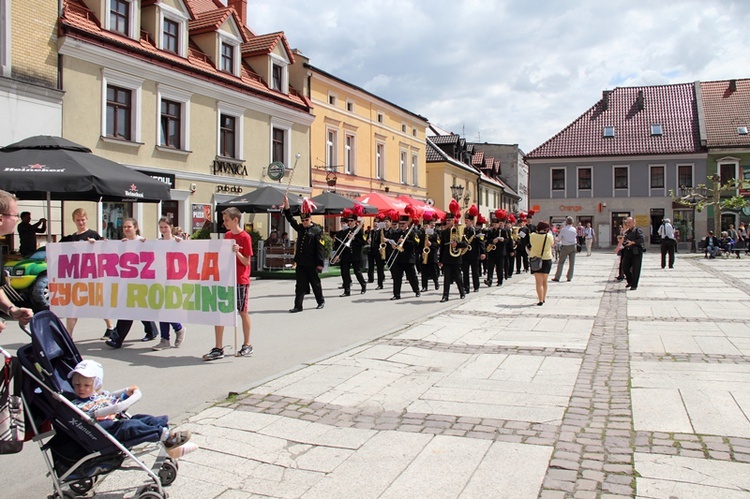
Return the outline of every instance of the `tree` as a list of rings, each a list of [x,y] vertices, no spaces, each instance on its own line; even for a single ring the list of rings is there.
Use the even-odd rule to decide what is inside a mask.
[[[707,206],[714,206],[714,231],[718,234],[721,228],[721,214],[722,210],[738,210],[748,205],[748,201],[743,196],[736,193],[739,188],[747,188],[750,183],[734,178],[729,180],[722,185],[720,175],[715,174],[708,176],[708,180],[711,181],[712,187],[707,187],[706,184],[700,184],[696,187],[680,186],[680,196],[676,197],[673,191],[670,191],[670,196],[678,203],[682,205],[694,207],[697,212],[702,212]],[[733,196],[726,196],[724,195],[732,192]]]

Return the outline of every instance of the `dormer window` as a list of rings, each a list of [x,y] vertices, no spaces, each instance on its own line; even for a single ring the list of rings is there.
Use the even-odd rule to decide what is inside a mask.
[[[131,2],[127,0],[109,0],[109,30],[117,32],[125,36],[130,36],[131,32],[132,17]]]
[[[273,90],[282,91],[283,79],[283,69],[280,65],[276,64],[272,64],[272,80]]]
[[[652,124],[651,127],[651,135],[654,136],[661,136],[662,134],[662,125],[660,124]]]
[[[615,130],[614,126],[605,126],[603,130],[603,137],[614,137],[615,135]]]
[[[163,23],[162,42],[162,48],[163,50],[175,53],[179,53],[179,23],[170,19],[165,18]]]
[[[235,49],[236,47],[232,45],[225,42],[221,42],[220,70],[234,75],[235,53]]]
[[[270,80],[269,84],[272,90],[275,90],[284,94],[289,94],[288,71],[288,66],[289,62],[276,54],[272,53],[269,59],[270,69],[269,67]]]
[[[737,131],[739,135],[748,135],[748,127],[744,126],[741,126],[737,128]]]

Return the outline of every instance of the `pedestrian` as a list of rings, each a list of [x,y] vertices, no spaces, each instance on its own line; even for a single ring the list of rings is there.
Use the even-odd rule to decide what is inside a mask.
[[[325,254],[324,246],[322,240],[323,232],[321,227],[312,222],[310,213],[300,213],[300,223],[292,217],[287,196],[284,200],[284,216],[291,226],[297,233],[296,248],[294,257],[295,267],[295,296],[294,307],[288,311],[294,314],[303,311],[303,299],[311,287],[317,303],[317,309],[323,309],[325,304],[319,273],[323,269]]]
[[[545,304],[548,287],[548,278],[552,265],[552,247],[554,243],[554,236],[549,232],[550,226],[547,222],[541,221],[536,224],[536,231],[529,236],[528,254],[530,258],[541,258],[541,268],[535,271],[532,267],[530,272],[534,275],[535,281],[535,286],[538,299],[537,306]]]
[[[664,269],[667,263],[667,254],[668,256],[668,264],[670,269],[674,268],[675,253],[677,242],[675,238],[675,231],[669,218],[662,219],[662,225],[658,228],[658,233],[661,238],[660,248],[661,254],[661,268]]]
[[[581,222],[579,222],[576,231],[576,239],[577,241],[576,252],[579,253],[585,243],[585,228]]]
[[[121,348],[124,341],[128,335],[134,321],[129,319],[118,319],[114,331],[111,332],[109,338],[105,343],[109,347],[117,349]],[[122,227],[124,237],[121,241],[138,241],[145,242],[145,237],[141,236],[139,230],[138,223],[133,217],[128,217],[123,220]],[[156,324],[152,321],[141,321],[144,327],[145,336],[140,341],[150,341],[154,339],[158,336]]]
[[[626,287],[632,291],[636,290],[638,286],[641,269],[642,260],[645,249],[645,238],[641,229],[636,226],[633,217],[628,217],[624,223],[626,230],[623,237],[623,270],[627,283]]]
[[[243,332],[243,343],[240,350],[236,352],[236,357],[247,356],[253,353],[253,348],[250,343],[251,329],[251,321],[248,309],[248,304],[251,269],[250,265],[253,254],[253,242],[251,237],[241,226],[242,213],[236,208],[232,207],[223,211],[222,218],[226,231],[224,238],[234,241],[232,248],[236,258],[236,267],[237,309],[239,313]],[[215,345],[210,352],[203,356],[203,360],[209,361],[224,358],[223,338],[224,326],[214,326],[215,334]]]
[[[334,252],[337,256],[337,262],[332,261],[332,263],[340,262],[341,273],[343,288],[343,293],[339,296],[344,297],[350,296],[352,282],[351,273],[352,269],[361,288],[361,294],[366,293],[366,282],[362,273],[361,263],[362,261],[362,249],[366,242],[365,235],[361,230],[362,227],[357,215],[347,208],[342,215],[342,222],[346,225],[334,236]]]
[[[76,208],[72,214],[72,219],[76,227],[76,232],[67,236],[61,238],[60,242],[73,242],[86,241],[90,243],[103,240],[103,238],[95,230],[87,228],[87,212],[82,208]],[[106,328],[102,339],[106,340],[110,338],[114,330],[114,326],[111,319],[104,319]],[[66,328],[71,338],[78,320],[78,318],[66,318]]]
[[[19,223],[17,228],[20,242],[19,253],[25,258],[27,258],[33,254],[37,249],[36,234],[46,232],[47,228],[46,222],[47,222],[46,218],[40,218],[35,224],[31,224],[31,213],[27,211],[21,212],[21,222]]]
[[[577,241],[577,231],[573,226],[574,221],[572,217],[567,217],[564,226],[559,230],[558,239],[560,246],[559,254],[555,276],[551,281],[559,282],[562,274],[564,263],[569,259],[567,274],[567,281],[571,281],[573,277],[577,247],[579,245]]]
[[[595,235],[590,221],[586,226],[584,231],[585,233],[585,244],[587,252],[587,256],[591,256],[592,252],[592,247],[595,240]]]
[[[17,202],[16,198],[11,194],[0,189],[0,236],[4,236],[12,234],[20,218],[18,211]],[[15,306],[5,294],[3,287],[6,283],[6,274],[2,254],[0,251],[0,309],[10,317],[19,321],[20,326],[27,326],[33,315],[33,311],[28,308],[20,308]],[[0,319],[0,334],[6,327],[6,323]]]
[[[166,349],[171,347],[170,330],[170,326],[174,331],[175,335],[174,348],[179,348],[184,340],[186,329],[180,322],[160,322],[159,326],[161,338],[160,342],[151,349],[157,351]],[[166,217],[161,217],[158,223],[158,229],[161,236],[159,240],[166,241],[172,241],[178,243],[182,241],[182,237],[177,237],[173,235],[173,226],[170,220]]]

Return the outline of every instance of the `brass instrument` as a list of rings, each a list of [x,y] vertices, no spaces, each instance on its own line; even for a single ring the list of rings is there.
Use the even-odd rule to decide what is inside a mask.
[[[465,239],[467,243],[467,247],[462,249],[461,251],[461,255],[463,255],[471,251],[472,249],[471,243],[472,243],[476,235],[476,229],[471,236],[467,239]]]
[[[496,249],[496,245],[492,243],[488,243],[490,244],[487,244],[485,249],[488,253],[495,250]]]
[[[452,246],[452,242],[460,243],[464,238],[464,226],[456,225],[458,226],[454,226],[450,229],[450,233],[449,254],[453,257],[458,257],[464,254],[463,253],[462,248]]]
[[[520,238],[519,231],[519,227],[513,226],[511,232],[511,238],[513,242],[513,248],[516,249],[518,241]]]
[[[412,223],[405,235],[399,239],[399,241],[387,262],[386,263],[385,267],[388,271],[394,263],[399,253],[402,253],[404,250],[404,244],[405,242],[416,225],[415,223]]]
[[[425,246],[422,251],[422,264],[425,265],[428,263],[429,255],[431,251],[430,247],[429,247],[431,244],[427,235],[425,241]]]
[[[350,248],[353,240],[361,229],[363,224],[360,222],[354,230],[350,230],[346,237],[344,241],[339,240],[340,244],[330,261],[331,264],[336,264],[340,258],[343,253],[345,248]]]
[[[380,243],[379,248],[380,256],[381,260],[385,261],[386,259],[386,245],[384,233],[384,229],[380,228]]]

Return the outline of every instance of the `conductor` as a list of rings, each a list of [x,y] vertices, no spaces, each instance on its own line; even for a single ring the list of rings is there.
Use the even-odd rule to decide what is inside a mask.
[[[296,249],[294,258],[296,283],[295,288],[295,298],[294,307],[288,311],[294,313],[303,311],[303,301],[305,295],[311,287],[317,302],[317,309],[322,309],[325,305],[319,273],[323,269],[324,259],[324,246],[322,240],[322,228],[312,223],[310,213],[300,213],[301,222],[297,222],[291,214],[288,199],[285,195],[283,212],[288,222],[297,233]]]

